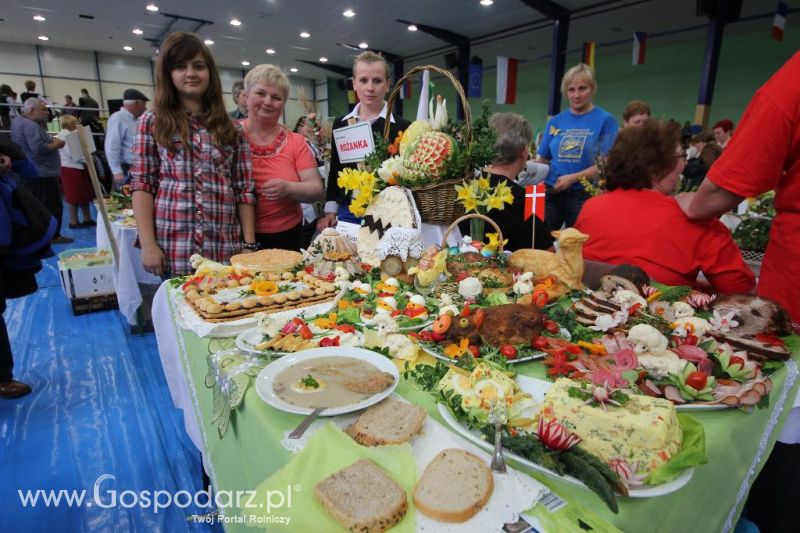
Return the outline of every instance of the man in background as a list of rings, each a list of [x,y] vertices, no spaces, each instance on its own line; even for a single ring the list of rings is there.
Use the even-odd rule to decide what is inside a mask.
[[[28,98],[35,98],[40,95],[36,92],[36,83],[32,80],[26,80],[24,83],[26,91],[20,94],[20,100],[23,104]]]
[[[81,88],[81,96],[78,103],[80,108],[89,108],[100,109],[97,101],[90,96],[86,88]],[[90,125],[99,119],[99,111],[94,111],[82,110],[79,116],[83,125]]]
[[[129,171],[131,163],[133,147],[138,119],[146,110],[146,104],[149,100],[144,94],[135,89],[128,89],[124,91],[122,108],[111,116],[108,121],[104,147],[107,160],[113,176],[115,190],[121,190],[123,185],[130,180]]]
[[[80,112],[76,109],[77,106],[73,99],[71,95],[67,94],[64,98],[65,98],[65,102],[62,109],[62,114],[66,115],[70,115],[79,116]]]
[[[59,138],[53,139],[45,128],[48,118],[48,110],[44,99],[38,98],[28,98],[23,106],[23,114],[13,122],[11,130],[11,140],[21,148],[29,159],[35,164],[39,177],[26,179],[33,194],[48,210],[56,220],[57,224],[55,236],[51,242],[55,244],[63,244],[72,243],[74,239],[60,235],[63,206],[63,202],[60,184],[61,162],[59,151],[66,143]]]
[[[244,85],[242,81],[238,81],[233,84],[231,91],[233,100],[237,106],[237,109],[228,113],[233,120],[237,120],[247,118],[247,101],[246,94],[244,91]]]

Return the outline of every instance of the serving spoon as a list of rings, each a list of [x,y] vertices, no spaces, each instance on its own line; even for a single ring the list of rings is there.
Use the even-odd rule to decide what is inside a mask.
[[[324,411],[325,407],[317,407],[301,421],[301,423],[288,435],[288,439],[299,439],[305,432],[313,421]]]

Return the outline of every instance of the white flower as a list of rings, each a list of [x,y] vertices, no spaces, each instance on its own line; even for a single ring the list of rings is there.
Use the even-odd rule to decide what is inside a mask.
[[[378,170],[378,174],[381,180],[391,185],[396,184],[401,176],[403,166],[401,157],[398,155],[383,161],[380,168]]]
[[[734,319],[735,311],[731,311],[722,316],[717,309],[713,311],[713,316],[709,321],[713,328],[721,333],[725,333],[738,326],[740,324]]]
[[[461,296],[467,299],[473,299],[481,294],[483,288],[479,279],[475,277],[468,277],[459,282],[458,291]]]

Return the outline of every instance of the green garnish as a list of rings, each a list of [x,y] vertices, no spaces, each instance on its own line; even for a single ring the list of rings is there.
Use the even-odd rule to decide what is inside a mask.
[[[320,385],[319,383],[312,375],[308,374],[307,376],[301,379],[301,383],[304,387],[317,389]]]

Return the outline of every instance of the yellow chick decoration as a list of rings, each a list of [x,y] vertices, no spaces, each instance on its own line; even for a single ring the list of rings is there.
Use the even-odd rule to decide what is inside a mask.
[[[448,254],[448,250],[438,250],[437,246],[432,246],[424,251],[416,267],[409,269],[408,273],[412,275],[416,275],[418,283],[422,286],[428,286],[434,283],[446,270],[446,261]]]

